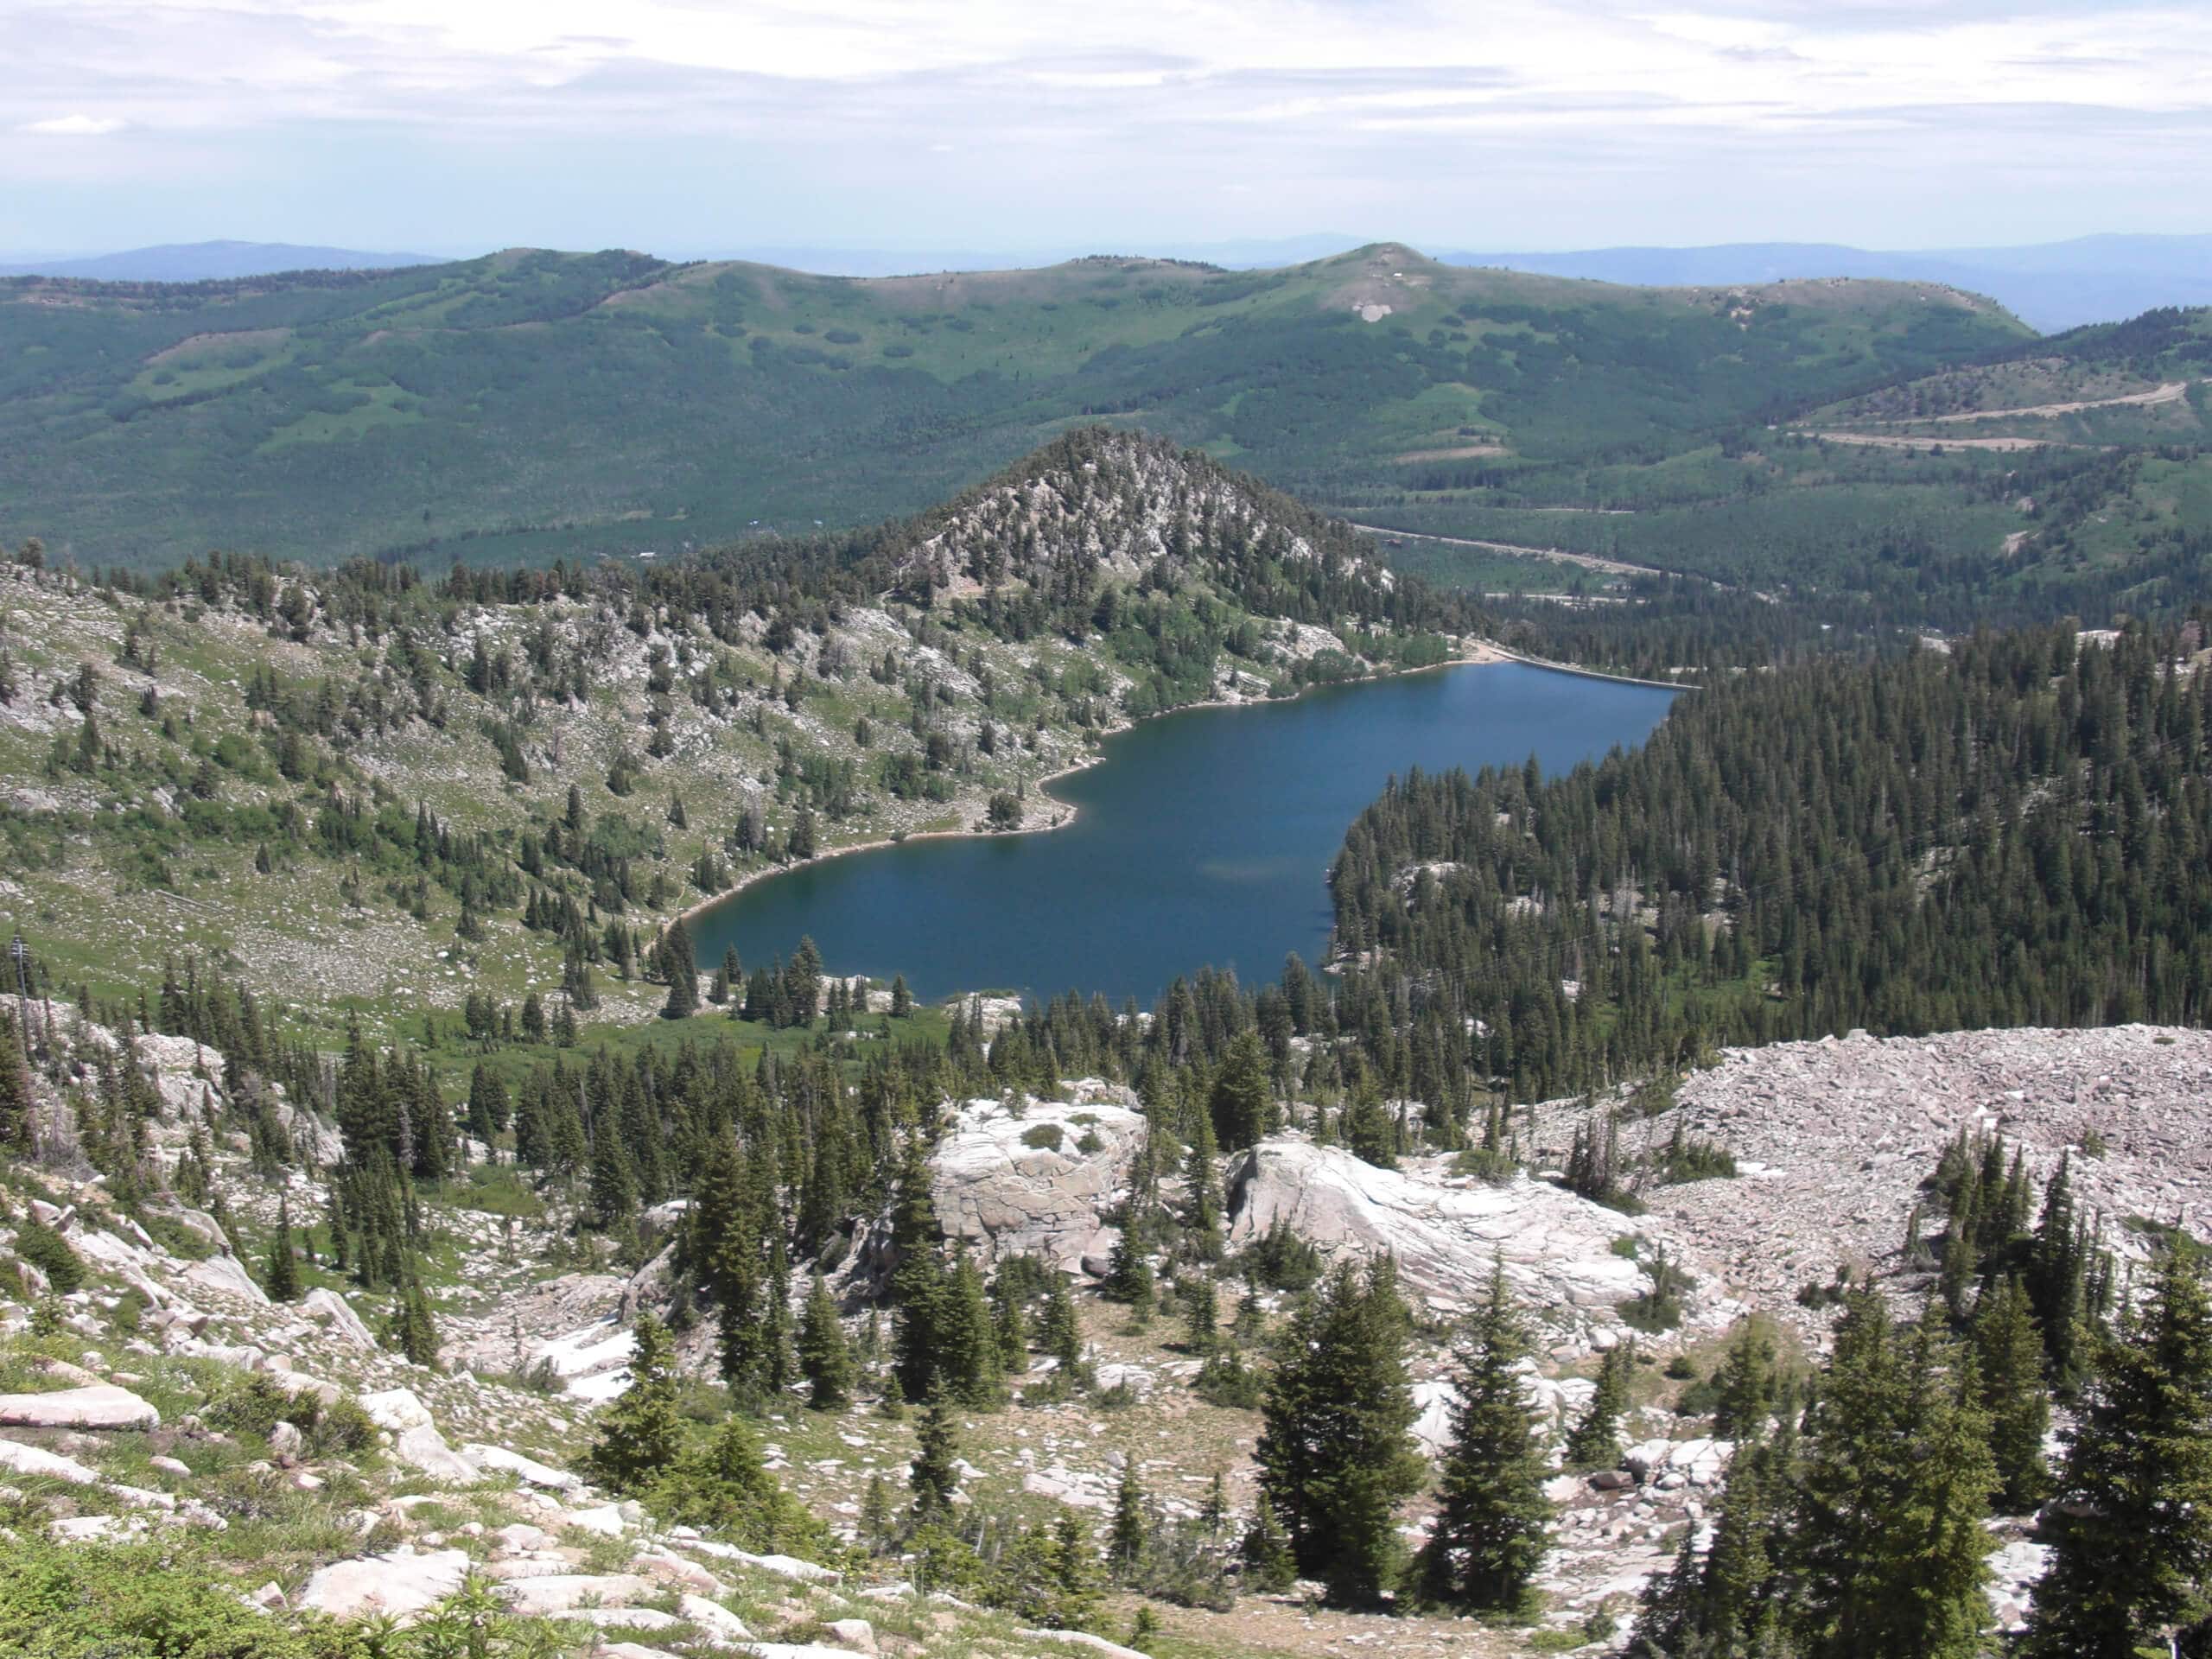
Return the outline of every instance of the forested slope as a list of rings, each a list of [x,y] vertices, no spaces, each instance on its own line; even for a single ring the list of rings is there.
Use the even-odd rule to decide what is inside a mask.
[[[1069,435],[958,500],[914,520],[687,559],[419,575],[411,567],[359,561],[323,574],[240,556],[194,561],[156,579],[88,587],[29,544],[0,567],[0,912],[58,972],[111,991],[156,981],[164,958],[191,950],[238,962],[257,989],[300,1000],[329,1040],[350,1008],[376,1025],[409,1005],[518,1004],[533,989],[660,1000],[635,982],[640,951],[672,914],[750,874],[848,842],[918,830],[1034,823],[1030,785],[1084,759],[1108,730],[1199,698],[1265,696],[1446,657],[1480,613],[1381,569],[1358,539],[1283,495],[1165,442],[1092,429]]]
[[[2212,687],[2197,668],[2199,628],[2084,642],[2065,629],[1987,637],[1872,665],[1818,660],[1689,695],[1643,748],[1547,781],[1529,770],[1406,779],[1355,823],[1332,871],[1338,945],[1351,960],[1341,1018],[1385,1046],[1411,1030],[1450,1050],[1463,1020],[1479,1021],[1478,1065],[1536,1096],[1685,1062],[1716,1043],[1766,1041],[1865,1027],[1894,1033],[1995,1025],[2202,1021],[2212,982],[2212,761],[2203,743]]]
[[[634,254],[513,251],[462,264],[384,273],[310,273],[200,285],[0,282],[0,487],[11,538],[35,532],[89,566],[167,564],[215,547],[321,562],[404,549],[481,561],[710,545],[751,530],[849,526],[917,510],[991,473],[1077,419],[1106,415],[1212,451],[1319,502],[1401,488],[1441,457],[1524,453],[1542,466],[1600,454],[1643,461],[1677,452],[1703,432],[1967,360],[2026,336],[1996,307],[1937,287],[1872,283],[1722,290],[1638,290],[1440,265],[1401,245],[1382,245],[1306,265],[1241,273],[1165,260],[1091,258],[1040,270],[847,281],[741,264],[677,265]]]

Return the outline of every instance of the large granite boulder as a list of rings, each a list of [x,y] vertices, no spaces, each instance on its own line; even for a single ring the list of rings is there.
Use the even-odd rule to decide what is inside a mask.
[[[380,1613],[404,1619],[458,1591],[469,1568],[470,1559],[461,1549],[443,1549],[419,1554],[404,1548],[384,1554],[340,1560],[318,1570],[309,1579],[296,1604],[302,1610],[320,1611],[334,1618],[346,1618]]]
[[[1232,1168],[1230,1183],[1231,1247],[1248,1247],[1279,1224],[1333,1257],[1390,1252],[1395,1258],[1402,1288],[1443,1312],[1467,1308],[1480,1300],[1496,1260],[1519,1300],[1548,1331],[1573,1338],[1602,1340],[1618,1329],[1620,1306],[1643,1294],[1650,1281],[1623,1240],[1643,1250],[1651,1243],[1637,1220],[1543,1182],[1522,1179],[1499,1186],[1449,1174],[1446,1160],[1421,1159],[1397,1171],[1378,1168],[1339,1148],[1278,1137],[1251,1149]],[[1682,1263],[1700,1282],[1686,1300],[1692,1323],[1713,1319],[1716,1287],[1695,1263]]]
[[[986,1262],[1008,1254],[1036,1254],[1068,1272],[1081,1272],[1084,1256],[1126,1185],[1129,1167],[1144,1135],[1144,1121],[1128,1090],[1100,1083],[1073,1084],[1071,1103],[1026,1100],[1017,1113],[998,1100],[964,1103],[936,1151],[933,1197],[945,1236],[973,1246]]]
[[[101,1429],[149,1428],[160,1426],[160,1412],[149,1402],[120,1386],[101,1384],[45,1393],[0,1395],[0,1425],[47,1428]]]

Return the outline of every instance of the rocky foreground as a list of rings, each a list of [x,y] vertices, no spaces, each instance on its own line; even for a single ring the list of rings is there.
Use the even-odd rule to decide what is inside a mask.
[[[896,1560],[810,1561],[747,1555],[596,1494],[573,1471],[597,1408],[627,1386],[632,1317],[674,1300],[665,1249],[632,1270],[605,1256],[561,1266],[526,1224],[457,1205],[437,1211],[442,1370],[407,1363],[380,1332],[378,1302],[331,1280],[290,1304],[270,1304],[248,1266],[280,1190],[247,1175],[243,1145],[218,1147],[232,1219],[168,1204],[143,1225],[97,1180],[48,1176],[0,1197],[0,1243],[13,1250],[33,1218],[60,1234],[89,1273],[44,1339],[28,1335],[48,1282],[19,1253],[0,1257],[0,1505],[56,1541],[90,1548],[168,1535],[253,1542],[223,1568],[255,1606],[410,1617],[479,1573],[510,1609],[554,1623],[572,1650],[626,1659],[734,1649],[786,1659],[832,1653],[1048,1655],[1070,1642],[914,1592]],[[1595,1356],[1633,1336],[1652,1363],[1639,1375],[1618,1467],[1555,1478],[1559,1541],[1543,1576],[1551,1630],[1602,1631],[1725,1486],[1730,1451],[1685,1400],[1737,1320],[1758,1312],[1817,1346],[1827,1316],[1799,1302],[1800,1289],[1869,1269],[1908,1294],[1915,1281],[1897,1273],[1907,1220],[1943,1143],[1962,1128],[2000,1133],[2044,1178],[2065,1159],[2113,1249],[2140,1259],[2160,1226],[2203,1235],[2212,1161],[2212,1035],[2130,1027],[1843,1039],[1733,1052],[1680,1084],[1672,1110],[1624,1130],[1624,1158],[1682,1129],[1732,1152],[1737,1177],[1640,1188],[1641,1214],[1590,1203],[1539,1177],[1489,1184],[1437,1157],[1385,1171],[1299,1136],[1277,1136],[1224,1165],[1231,1256],[1281,1227],[1334,1257],[1389,1249],[1433,1326],[1416,1365],[1420,1440],[1433,1452],[1447,1432],[1450,1326],[1497,1262],[1545,1336],[1530,1408],[1560,1427],[1586,1402]],[[1249,1514],[1255,1413],[1205,1403],[1188,1386],[1198,1367],[1165,1316],[1146,1323],[1085,1291],[1077,1305],[1103,1395],[1058,1397],[1048,1359],[1014,1379],[1014,1407],[963,1423],[963,1499],[980,1505],[1063,1506],[1102,1524],[1123,1469],[1134,1465],[1169,1516],[1195,1516],[1217,1471],[1236,1512]],[[1090,1083],[1054,1099],[955,1103],[936,1157],[940,1223],[984,1258],[1031,1252],[1084,1286],[1105,1272],[1141,1120],[1126,1090]],[[913,1427],[862,1402],[838,1414],[804,1410],[796,1397],[762,1425],[777,1477],[851,1541],[871,1478],[900,1487],[914,1449]],[[1230,1614],[1162,1609],[1171,1631],[1243,1651],[1311,1652],[1374,1643],[1403,1653],[1520,1652],[1527,1637],[1448,1621],[1365,1618],[1248,1595]],[[170,1039],[130,1044],[162,1105],[147,1138],[167,1165],[219,1094],[202,1055]],[[364,1421],[358,1442],[335,1446],[292,1426],[226,1427],[226,1402],[246,1378]],[[2042,1561],[2026,1519],[2000,1526],[1993,1622],[2017,1623]],[[883,1235],[864,1227],[835,1274],[856,1339],[865,1340]],[[1652,1259],[1662,1251],[1692,1279],[1672,1319],[1639,1329]],[[1537,1168],[1560,1162],[1582,1107],[1556,1102],[1533,1115]],[[285,1185],[295,1215],[315,1213],[321,1181],[294,1173]],[[696,1326],[682,1343],[693,1369],[711,1371],[709,1332]],[[111,1034],[80,1027],[73,1039],[87,1057],[121,1049]],[[296,1519],[276,1549],[255,1518],[276,1507]],[[328,1125],[290,1113],[296,1141],[327,1146]],[[1265,1318],[1287,1302],[1273,1291],[1255,1299]]]

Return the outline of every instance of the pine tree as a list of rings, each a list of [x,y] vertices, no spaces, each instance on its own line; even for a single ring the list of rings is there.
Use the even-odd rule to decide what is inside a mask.
[[[400,1292],[395,1322],[395,1335],[403,1357],[411,1363],[434,1368],[438,1364],[440,1345],[433,1315],[419,1279],[410,1274]]]
[[[1300,1306],[1262,1405],[1265,1427],[1255,1452],[1265,1502],[1281,1520],[1300,1571],[1325,1583],[1334,1599],[1357,1605],[1374,1602],[1395,1572],[1398,1550],[1395,1516],[1397,1503],[1420,1488],[1424,1465],[1408,1439],[1414,1412],[1405,1357],[1408,1318],[1396,1290],[1395,1265],[1387,1255],[1371,1262],[1363,1274],[1344,1262]]]
[[[1486,1298],[1465,1333],[1452,1418],[1452,1441],[1443,1460],[1436,1519],[1418,1567],[1421,1594],[1433,1603],[1465,1611],[1519,1612],[1528,1605],[1532,1580],[1548,1546],[1552,1507],[1541,1491],[1548,1471],[1532,1421],[1522,1363],[1530,1351],[1529,1339],[1508,1295],[1502,1264],[1494,1263]]]
[[[1132,1458],[1123,1467],[1116,1491],[1115,1507],[1109,1525],[1107,1551],[1108,1562],[1118,1582],[1132,1582],[1147,1551],[1149,1526],[1135,1459]]]
[[[975,1409],[989,1410],[1005,1402],[1004,1367],[996,1325],[981,1270],[963,1248],[945,1283],[939,1306],[935,1357],[938,1371],[960,1402]]]
[[[1804,1542],[1800,1564],[1804,1587],[1799,1632],[1808,1659],[1968,1659],[1978,1653],[1989,1609],[1983,1590],[1991,1539],[1983,1528],[1997,1477],[1971,1359],[1947,1338],[1938,1306],[1932,1302],[1907,1344],[1894,1338],[1880,1294],[1866,1286],[1849,1293],[1833,1357],[1808,1425],[1807,1463],[1793,1528]]]
[[[1220,1351],[1218,1293],[1214,1280],[1205,1272],[1186,1272],[1177,1281],[1178,1298],[1181,1303],[1185,1329],[1185,1344],[1191,1352],[1202,1359],[1210,1359]]]
[[[592,1478],[620,1496],[640,1493],[676,1466],[683,1447],[672,1341],[664,1325],[651,1313],[640,1313],[634,1326],[630,1386],[601,1413],[597,1440],[586,1454],[585,1465]]]
[[[1383,1103],[1378,1087],[1371,1073],[1364,1073],[1342,1112],[1341,1136],[1347,1149],[1364,1162],[1383,1168],[1396,1167],[1396,1124]]]
[[[34,1123],[31,1084],[14,1017],[0,1012],[0,1149],[23,1153],[30,1150]]]
[[[1755,1436],[1763,1429],[1773,1405],[1776,1386],[1776,1351],[1774,1340],[1764,1322],[1755,1316],[1742,1322],[1735,1331],[1715,1379],[1714,1437],[1737,1441]]]
[[[1110,1254],[1108,1274],[1101,1287],[1108,1297],[1130,1305],[1143,1312],[1148,1312],[1157,1299],[1156,1283],[1148,1255],[1129,1229],[1123,1229]]]
[[[1632,1343],[1623,1340],[1603,1355],[1592,1395],[1584,1414],[1567,1437],[1565,1458],[1569,1467],[1587,1468],[1611,1467],[1620,1454],[1619,1421],[1629,1403],[1629,1385],[1633,1370],[1635,1350]]]
[[[1254,1519],[1242,1538],[1239,1548],[1247,1581],[1255,1590],[1278,1593],[1289,1588],[1297,1578],[1297,1563],[1290,1541],[1272,1504],[1263,1497],[1257,1507]]]
[[[913,1509],[917,1517],[925,1521],[948,1513],[959,1483],[957,1430],[949,1397],[941,1388],[931,1394],[918,1429],[917,1451],[912,1464],[908,1482],[914,1494]]]
[[[2043,1448],[2050,1415],[2043,1372],[2044,1344],[2036,1327],[2025,1290],[2017,1275],[2010,1275],[1982,1295],[1971,1329],[1982,1408],[1992,1419],[1991,1447],[2001,1483],[2000,1501],[2008,1514],[2033,1512],[2049,1494],[2050,1475]]]
[[[879,1471],[870,1475],[863,1497],[858,1527],[860,1537],[873,1548],[880,1551],[890,1542],[895,1533],[887,1484]]]
[[[1063,1508],[1053,1529],[1051,1555],[1054,1599],[1045,1622],[1050,1629],[1079,1630],[1096,1620],[1102,1599],[1096,1546],[1086,1524],[1073,1510]]]
[[[815,1274],[803,1318],[798,1348],[798,1363],[810,1389],[810,1403],[817,1409],[832,1410],[842,1408],[850,1399],[854,1381],[853,1359],[841,1319],[820,1272]]]
[[[2165,1255],[2146,1301],[2126,1319],[2120,1336],[2102,1346],[2041,1530],[2054,1554],[2037,1591],[2025,1648],[2033,1659],[2124,1659],[2169,1650],[2162,1633],[2177,1625],[2202,1628],[2212,1574],[2212,1311],[2198,1272],[2177,1253]]]
[[[688,1017],[696,1010],[699,1001],[696,955],[690,932],[682,917],[672,921],[661,940],[660,954],[670,987],[667,1000],[662,1012],[663,1017],[672,1020]]]
[[[1224,1473],[1218,1468],[1214,1471],[1209,1484],[1208,1494],[1199,1513],[1199,1525],[1209,1538],[1218,1537],[1226,1523],[1229,1511]]]
[[[889,1014],[891,1017],[903,1019],[910,1016],[912,1010],[912,996],[903,974],[895,975],[891,988]]]
[[[1222,1148],[1234,1152],[1257,1143],[1272,1126],[1274,1107],[1265,1052],[1256,1031],[1246,1030],[1231,1039],[1209,1098],[1209,1114],[1215,1137]]]
[[[480,1062],[472,1071],[467,1111],[468,1133],[488,1146],[494,1144],[497,1135],[506,1128],[510,1116],[510,1103],[504,1084],[488,1066]]]
[[[2044,1202],[2031,1245],[2024,1282],[2044,1344],[2053,1389],[2069,1395],[2082,1380],[2089,1357],[2082,1336],[2083,1295],[2087,1274],[2086,1253],[2071,1195],[2070,1154],[2063,1158],[2046,1188]]]
[[[612,1230],[628,1220],[636,1212],[638,1199],[634,1170],[613,1122],[602,1122],[590,1154],[590,1192],[594,1214],[601,1227]]]
[[[264,1289],[272,1302],[284,1303],[297,1300],[302,1293],[289,1218],[288,1198],[281,1198],[276,1229],[270,1243]]]
[[[1074,1304],[1065,1277],[1054,1273],[1048,1282],[1046,1307],[1040,1330],[1041,1344],[1045,1351],[1055,1359],[1061,1372],[1074,1382],[1084,1366],[1084,1345]]]

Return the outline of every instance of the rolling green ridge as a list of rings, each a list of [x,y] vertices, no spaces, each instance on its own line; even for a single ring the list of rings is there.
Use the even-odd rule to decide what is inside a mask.
[[[1503,456],[1552,490],[1577,468],[1677,471],[1726,431],[2016,346],[2029,331],[1989,302],[1923,284],[1803,282],[1736,289],[1637,289],[1442,265],[1390,244],[1305,265],[1253,273],[1147,259],[1091,258],[1041,270],[848,281],[737,264],[672,265],[637,254],[512,251],[462,264],[380,273],[316,273],[183,287],[18,279],[0,288],[0,531],[36,535],[87,565],[162,566],[218,546],[321,563],[397,551],[477,563],[713,544],[757,529],[849,525],[912,511],[976,480],[1077,419],[1128,422],[1201,447],[1321,504],[1351,505],[1425,488],[1432,474]]]

